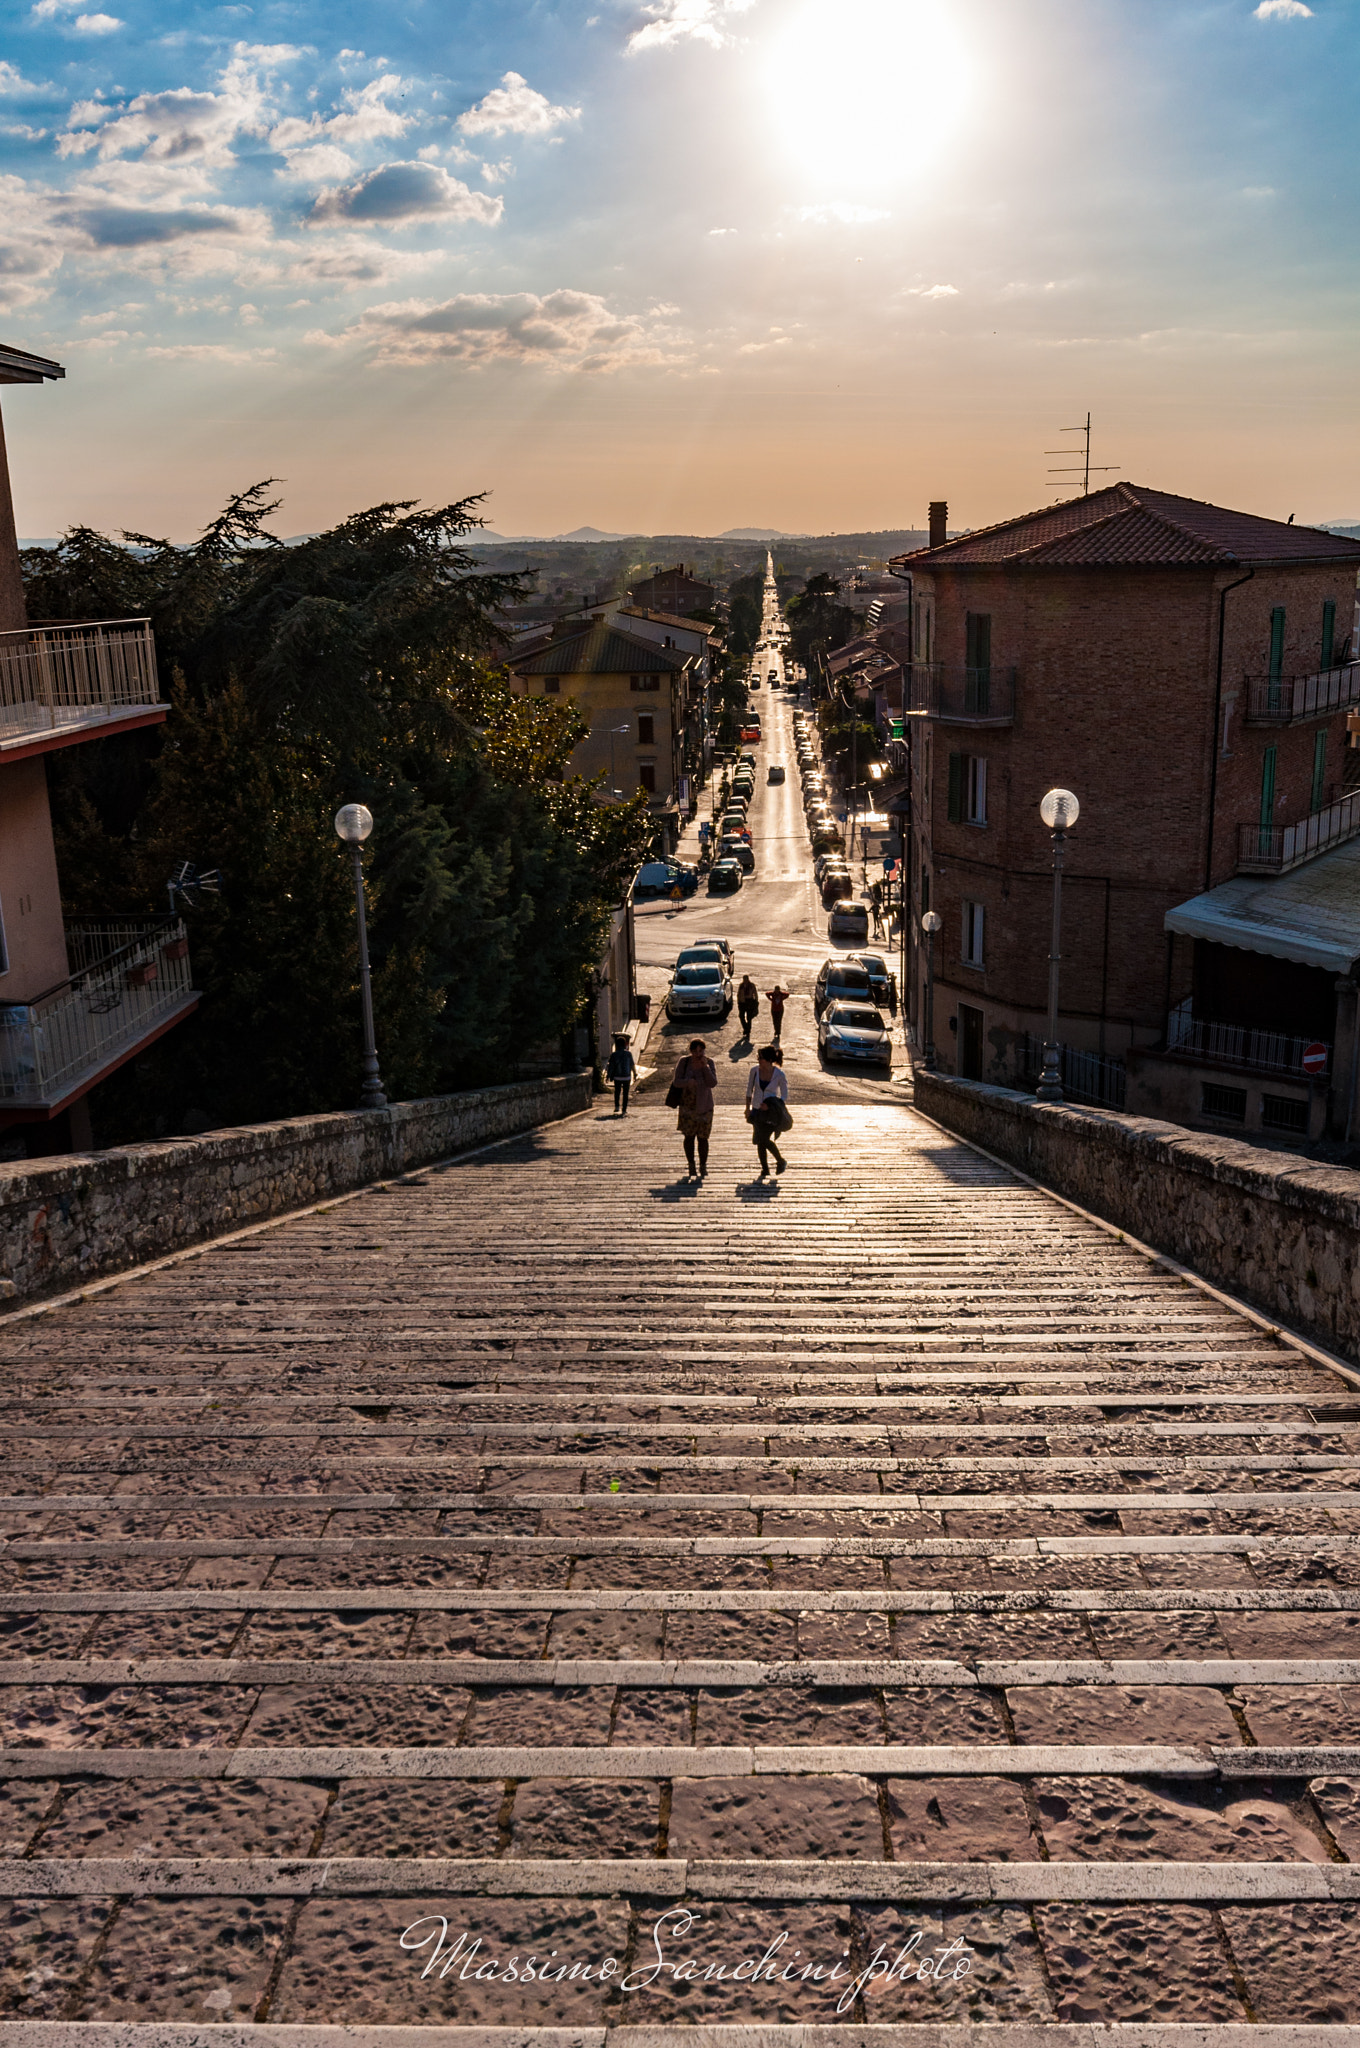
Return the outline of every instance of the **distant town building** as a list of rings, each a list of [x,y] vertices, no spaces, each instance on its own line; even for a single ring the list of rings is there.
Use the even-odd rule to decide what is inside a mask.
[[[685,617],[697,611],[712,610],[719,597],[718,586],[689,575],[684,563],[667,568],[657,568],[651,577],[634,583],[628,593],[630,603],[645,610]]]
[[[908,1003],[919,1023],[923,974],[918,918],[929,907],[944,916],[935,947],[935,1038],[944,1069],[1013,1085],[1035,1070],[1045,1022],[1052,847],[1037,806],[1050,786],[1071,787],[1082,809],[1068,848],[1063,914],[1060,1038],[1089,1061],[1077,1086],[1089,1098],[1210,1128],[1303,1133],[1313,1100],[1312,1130],[1353,1123],[1360,902],[1336,925],[1343,889],[1321,886],[1323,859],[1341,859],[1349,876],[1360,829],[1359,755],[1347,749],[1347,709],[1360,701],[1354,622],[1360,542],[1148,489],[1122,484],[894,559],[913,586],[908,708],[913,744],[910,904],[914,948]],[[1310,1092],[1302,1054],[1315,1041],[1327,1047],[1325,1082]]]

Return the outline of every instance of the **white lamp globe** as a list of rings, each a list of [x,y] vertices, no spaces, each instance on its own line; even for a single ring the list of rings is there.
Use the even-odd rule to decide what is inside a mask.
[[[1055,788],[1048,791],[1041,801],[1040,810],[1042,821],[1051,829],[1068,829],[1076,823],[1080,812],[1079,802],[1075,794],[1068,789]]]
[[[923,931],[932,935],[941,929],[943,920],[938,912],[928,911],[921,918],[921,927]]]
[[[334,827],[341,840],[350,845],[361,845],[371,834],[374,822],[371,812],[363,804],[351,803],[342,807],[335,816]]]

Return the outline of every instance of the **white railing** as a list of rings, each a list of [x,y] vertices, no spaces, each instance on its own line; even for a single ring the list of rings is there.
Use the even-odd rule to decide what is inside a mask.
[[[1360,833],[1360,789],[1354,790],[1292,825],[1280,828],[1249,824],[1239,826],[1238,872],[1278,873],[1301,864]]]
[[[1186,998],[1168,1017],[1167,1052],[1178,1053],[1211,1064],[1305,1078],[1301,1060],[1306,1049],[1317,1041],[1308,1036],[1294,1036],[1262,1029],[1197,1019],[1192,1012],[1192,998]],[[1332,1046],[1326,1042],[1327,1069],[1330,1073]]]
[[[92,723],[140,707],[153,707],[160,701],[152,629],[147,618],[89,623],[41,625],[0,635],[0,744],[42,732]]]
[[[168,918],[149,923],[67,924],[66,941],[71,970],[69,979],[26,1004],[0,1004],[0,1105],[15,1106],[50,1104],[71,1091],[85,1075],[93,1073],[148,1034],[193,993],[187,939],[181,920]]]

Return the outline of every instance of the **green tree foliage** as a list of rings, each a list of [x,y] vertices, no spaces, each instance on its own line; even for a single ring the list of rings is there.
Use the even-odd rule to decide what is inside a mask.
[[[31,613],[51,618],[151,616],[173,715],[161,731],[74,749],[52,759],[53,804],[68,911],[76,915],[143,914],[165,908],[165,883],[181,862],[223,873],[222,889],[187,910],[200,1011],[92,1097],[97,1136],[105,1143],[179,1128],[261,1120],[352,1104],[358,1065],[358,1004],[352,867],[330,824],[340,802],[366,801],[378,821],[365,864],[380,1055],[390,1095],[407,1096],[504,1079],[575,1020],[615,902],[648,842],[645,800],[603,807],[567,766],[585,728],[570,702],[519,697],[496,666],[496,608],[516,590],[516,578],[483,573],[457,543],[476,523],[474,499],[426,512],[407,504],[380,505],[292,548],[274,541],[263,524],[274,509],[264,484],[232,501],[192,548],[130,534],[122,547],[84,528],[24,557]]]
[[[795,655],[811,677],[819,673],[823,656],[846,643],[853,631],[854,615],[850,608],[838,602],[840,583],[828,575],[819,573],[809,578],[802,592],[788,600],[786,611]]]

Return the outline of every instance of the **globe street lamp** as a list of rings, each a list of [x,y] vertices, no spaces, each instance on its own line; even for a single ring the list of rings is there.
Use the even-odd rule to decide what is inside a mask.
[[[926,936],[926,979],[923,1066],[928,1071],[936,1071],[937,1057],[933,1036],[933,946],[935,934],[942,928],[942,918],[936,911],[927,911],[921,916],[920,925]]]
[[[625,723],[619,727],[609,729],[611,760],[610,783],[610,793],[612,797],[622,798],[623,794],[616,786],[615,753],[614,743],[616,736],[627,736],[631,730],[630,724]]]
[[[363,804],[347,804],[337,812],[334,823],[338,837],[351,848],[354,868],[364,1039],[364,1050],[359,1108],[378,1109],[386,1105],[376,1052],[363,882],[362,848],[373,827],[373,817]]]
[[[1049,975],[1047,1031],[1043,1055],[1043,1069],[1036,1091],[1037,1099],[1059,1103],[1064,1100],[1058,1038],[1058,1013],[1060,958],[1061,887],[1066,832],[1079,818],[1078,798],[1070,790],[1055,788],[1047,792],[1040,804],[1041,817],[1052,833],[1054,875]]]

